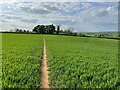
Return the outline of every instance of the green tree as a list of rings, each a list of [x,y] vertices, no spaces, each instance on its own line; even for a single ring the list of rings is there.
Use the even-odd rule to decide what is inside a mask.
[[[37,33],[39,33],[39,29],[40,25],[36,25],[38,26],[34,27],[33,31]]]
[[[55,31],[55,27],[52,23],[52,25],[45,25],[47,26],[43,25],[38,25],[35,27],[34,27],[33,31],[37,33],[44,34],[53,34]]]
[[[52,23],[52,25],[48,25],[46,26],[46,30],[47,34],[53,34],[55,31],[55,27]]]
[[[39,31],[41,34],[45,34],[46,30],[45,26],[44,25],[40,25],[39,30]]]
[[[57,27],[57,30],[56,34],[59,34],[60,28],[59,24]]]

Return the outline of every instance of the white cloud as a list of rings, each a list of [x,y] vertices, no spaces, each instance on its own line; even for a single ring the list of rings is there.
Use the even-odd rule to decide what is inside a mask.
[[[34,0],[34,2],[119,2],[119,0]]]
[[[31,23],[35,23],[39,20],[35,19],[30,19],[26,18],[28,19],[23,18],[25,19],[20,19],[21,22]]]
[[[56,3],[51,2],[47,3],[47,2],[38,3],[32,2],[20,2],[18,3],[12,3],[0,4],[0,8],[1,6],[3,10],[1,15],[4,15],[2,16],[3,24],[4,24],[3,27],[4,30],[13,29],[17,27],[20,28],[29,29],[31,30],[35,25],[40,24],[52,24],[50,23],[61,24],[63,28],[64,27],[70,27],[68,26],[75,27],[73,28],[77,31],[95,31],[97,27],[97,29],[98,31],[103,30],[107,30],[112,29],[117,30],[116,25],[118,24],[116,23],[111,23],[114,22],[117,20],[117,3],[107,3],[101,2],[103,3],[94,2],[90,3],[82,2],[54,2]],[[4,25],[8,25],[8,27],[4,27]]]
[[[7,3],[20,2],[119,2],[119,0],[0,0],[0,3]]]

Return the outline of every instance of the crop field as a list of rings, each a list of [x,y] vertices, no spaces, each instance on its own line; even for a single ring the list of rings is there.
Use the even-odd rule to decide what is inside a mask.
[[[2,40],[2,34],[0,32],[0,90],[2,87],[2,81],[1,83],[2,79],[1,81],[2,77],[2,44],[1,46]]]
[[[40,78],[41,71],[40,71],[42,59],[42,36],[40,35],[35,35],[13,34],[3,34],[2,37],[2,56],[2,87],[5,88],[39,88],[40,86],[40,82],[41,76]]]
[[[81,38],[77,37],[57,36],[46,36],[46,40],[47,50],[48,59],[49,75],[49,79],[50,85],[53,89],[54,87],[61,88],[105,88],[112,88],[117,87],[119,82],[118,79],[118,41],[116,40],[103,39],[93,38]]]
[[[2,41],[2,87],[5,88],[39,88],[41,84],[41,73],[43,53],[43,39],[44,37],[46,43],[47,63],[48,68],[49,84],[50,88],[114,88],[119,86],[120,82],[118,79],[118,40],[104,39],[99,38],[77,37],[70,36],[54,35],[44,35],[42,38],[42,35],[27,34],[3,34]]]

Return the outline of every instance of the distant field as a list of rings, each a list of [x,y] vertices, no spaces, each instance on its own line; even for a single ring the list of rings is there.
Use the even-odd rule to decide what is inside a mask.
[[[40,86],[40,82],[41,76],[40,78],[41,71],[40,71],[42,59],[42,36],[40,35],[33,35],[15,34],[3,34],[2,37],[2,47],[3,45],[2,52],[3,53],[2,60],[2,87],[5,88],[39,88]]]
[[[50,86],[54,88],[54,87],[71,88],[108,88],[117,87],[118,85],[118,41],[116,40],[103,39],[95,38],[84,38],[76,37],[56,36],[50,36],[46,35],[45,37],[46,39],[47,51],[48,57],[49,75]]]
[[[118,40],[105,39],[97,38],[79,37],[56,35],[44,35],[45,40],[46,44],[47,60],[49,75],[49,83],[51,88],[109,88],[118,87],[120,83],[118,79]],[[5,88],[39,88],[41,84],[41,69],[43,46],[43,40],[42,35],[26,34],[3,34],[2,41],[2,47],[3,45],[2,52],[2,87]]]

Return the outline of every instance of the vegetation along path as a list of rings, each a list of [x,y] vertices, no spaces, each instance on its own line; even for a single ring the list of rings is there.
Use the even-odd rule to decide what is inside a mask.
[[[46,49],[45,38],[43,36],[44,47],[43,56],[42,69],[42,73],[41,82],[42,80],[41,84],[42,84],[41,88],[51,88],[49,86],[48,77],[48,73],[47,60]]]

